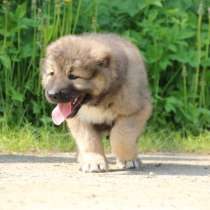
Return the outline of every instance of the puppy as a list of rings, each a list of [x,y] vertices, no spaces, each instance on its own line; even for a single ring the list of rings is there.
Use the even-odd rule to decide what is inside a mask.
[[[58,125],[66,121],[71,133],[75,140],[78,148],[80,167],[83,172],[95,172],[106,171],[108,167],[101,141],[101,135],[104,130],[109,132],[110,141],[113,154],[116,155],[118,165],[122,168],[139,168],[140,164],[138,158],[137,141],[151,113],[152,109],[146,71],[144,63],[138,49],[128,41],[114,34],[85,34],[81,35],[71,35],[60,38],[47,47],[45,56],[42,65],[42,84],[44,88],[46,97],[49,102],[57,105],[52,113],[53,122]]]

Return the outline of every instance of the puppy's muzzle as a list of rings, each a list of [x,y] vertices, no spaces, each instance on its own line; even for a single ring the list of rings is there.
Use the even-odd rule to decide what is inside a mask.
[[[79,96],[79,92],[73,89],[67,89],[53,90],[54,89],[46,91],[47,98],[51,101],[49,102],[56,103],[63,103],[68,102]]]

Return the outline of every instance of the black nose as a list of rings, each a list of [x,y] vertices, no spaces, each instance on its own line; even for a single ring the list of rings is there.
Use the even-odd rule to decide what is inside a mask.
[[[65,89],[63,90],[56,91],[54,90],[49,90],[47,93],[48,96],[52,101],[57,102],[67,102],[69,99],[69,95]]]

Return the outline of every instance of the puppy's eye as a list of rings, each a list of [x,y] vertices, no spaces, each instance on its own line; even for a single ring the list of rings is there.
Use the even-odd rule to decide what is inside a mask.
[[[68,77],[68,79],[73,80],[80,78],[79,77],[72,74],[69,74]]]
[[[52,76],[54,75],[54,72],[52,71],[48,73],[47,74],[47,75]]]

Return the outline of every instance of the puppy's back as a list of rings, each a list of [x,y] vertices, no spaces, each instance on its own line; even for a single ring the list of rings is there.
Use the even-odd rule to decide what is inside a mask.
[[[125,61],[127,66],[126,70],[125,75],[126,80],[125,80],[117,98],[118,98],[119,104],[123,105],[120,109],[132,111],[133,110],[137,110],[141,107],[145,106],[145,104],[150,104],[150,93],[149,89],[148,84],[147,74],[143,58],[138,48],[134,46],[131,42],[117,35],[113,34],[98,34],[93,33],[87,34],[82,35],[83,38],[88,40],[93,40],[99,43],[109,47],[114,55],[121,65],[125,65]]]

